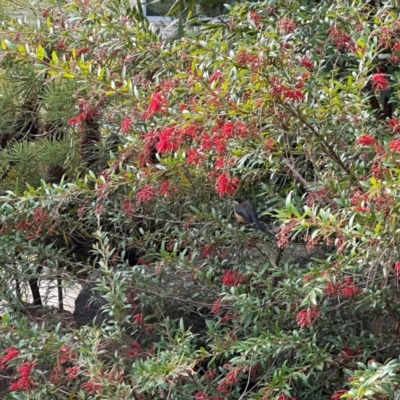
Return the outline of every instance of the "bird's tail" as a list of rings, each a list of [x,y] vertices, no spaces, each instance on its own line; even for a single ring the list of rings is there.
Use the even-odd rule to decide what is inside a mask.
[[[266,230],[262,223],[257,219],[255,219],[254,222],[258,228],[259,229],[263,232],[266,232]]]

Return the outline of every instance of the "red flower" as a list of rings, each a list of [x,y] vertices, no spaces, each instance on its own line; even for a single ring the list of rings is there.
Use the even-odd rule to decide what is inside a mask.
[[[66,368],[65,372],[66,374],[66,378],[69,382],[70,381],[76,378],[80,370],[80,367],[78,366],[71,366],[73,367]]]
[[[175,139],[174,136],[175,128],[173,127],[167,127],[160,132],[158,136],[159,140],[157,144],[156,145],[156,149],[159,154],[166,152],[174,151],[178,150],[178,144]]]
[[[368,213],[370,211],[368,207],[360,205],[358,205],[353,207],[353,210],[359,212],[366,212]],[[375,177],[375,174],[374,175]]]
[[[270,93],[273,97],[277,97],[281,95],[284,92],[285,88],[280,79],[278,76],[273,76],[271,79],[269,89]]]
[[[134,357],[140,353],[141,349],[141,347],[139,343],[135,341],[130,347],[129,354],[130,357]]]
[[[218,298],[213,304],[212,308],[211,309],[211,313],[214,314],[219,314],[223,301],[221,298]]]
[[[347,393],[347,391],[342,389],[341,390],[337,390],[331,397],[331,400],[340,400],[341,396],[346,393]]]
[[[68,125],[81,124],[79,123],[85,122],[89,122],[96,118],[100,117],[101,113],[100,108],[99,110],[100,103],[97,108],[89,102],[81,99],[81,100],[77,101],[77,105],[78,105],[80,111],[78,115],[69,119],[68,121]]]
[[[356,47],[354,43],[349,34],[348,34],[342,30],[334,26],[328,29],[330,38],[332,39],[335,46],[339,51],[347,52],[348,51],[355,51]]]
[[[213,145],[217,153],[217,154],[221,155],[226,153],[227,147],[227,139],[226,139],[220,135],[216,135],[214,136],[213,137]]]
[[[209,134],[203,133],[201,136],[201,150],[210,150],[213,145],[213,143],[212,139]]]
[[[85,382],[81,384],[81,388],[87,393],[100,392],[98,391],[102,390],[103,386],[102,384],[95,383],[91,381],[87,382]]]
[[[146,118],[150,117],[159,112],[163,111],[167,106],[167,102],[162,94],[158,92],[154,92],[152,95],[149,105],[146,112],[144,113],[144,117]]]
[[[132,316],[134,317],[132,317],[135,323],[139,325],[143,325],[144,324],[144,320],[143,315],[142,313],[138,313],[134,315]]]
[[[303,328],[312,326],[314,319],[318,317],[320,311],[307,309],[308,310],[303,310],[298,313],[296,317],[297,322],[300,327]]]
[[[341,294],[344,298],[352,298],[356,296],[357,294],[362,293],[362,290],[356,287],[351,278],[345,278],[344,282],[345,281],[340,290]]]
[[[196,138],[197,134],[199,128],[196,125],[192,124],[185,127],[181,128],[181,132],[182,138],[187,138],[193,140]]]
[[[136,194],[136,198],[137,202],[141,203],[145,203],[150,201],[154,196],[153,188],[151,185],[147,184]]]
[[[207,400],[209,398],[207,394],[204,392],[196,392],[194,395],[194,400]]]
[[[274,147],[274,143],[275,143],[274,139],[270,138],[269,138],[265,141],[265,145],[267,149],[272,149]]]
[[[69,361],[74,358],[75,358],[75,356],[71,351],[71,349],[67,346],[61,346],[59,350],[58,359],[58,360],[60,363],[64,363]]]
[[[127,134],[129,131],[132,125],[132,120],[130,118],[126,118],[122,121],[121,126],[121,131],[123,134]]]
[[[294,32],[295,28],[296,30],[296,25],[293,20],[292,20],[288,18],[283,18],[279,20],[278,25],[278,29],[280,32],[288,34]]]
[[[283,93],[284,98],[289,100],[296,101],[300,101],[304,100],[304,92],[303,94],[300,90],[292,89],[285,89]]]
[[[23,390],[24,391],[29,391],[31,387],[35,385],[34,381],[30,378],[30,376],[32,369],[35,365],[35,361],[29,361],[22,363],[17,369],[17,370],[19,374],[18,380],[15,382],[11,383],[10,388],[11,391]]]
[[[379,73],[375,73],[377,74],[372,75],[371,79],[372,83],[372,87],[373,89],[378,91],[385,90],[389,87],[389,82],[385,75],[386,74]]]
[[[356,139],[356,144],[359,145],[363,145],[367,146],[374,145],[375,143],[375,138],[370,135],[364,134],[360,136]]]
[[[122,207],[121,208],[124,214],[129,216],[133,215],[135,210],[134,207],[134,206],[129,197],[125,197],[122,203]]]
[[[311,60],[307,57],[304,57],[300,59],[300,65],[305,68],[309,70],[311,70],[313,68],[313,64]]]
[[[388,145],[389,145],[390,150],[393,152],[400,152],[400,139],[394,139],[390,141]]]
[[[393,132],[398,133],[400,133],[400,124],[398,119],[396,118],[391,118],[389,121],[390,126]]]
[[[258,27],[260,26],[260,22],[259,22],[262,17],[262,15],[258,14],[255,10],[251,10],[249,14],[249,18],[253,21],[256,26]]]
[[[223,275],[221,278],[222,283],[226,286],[237,286],[237,285],[245,282],[246,278],[238,273],[237,271],[233,271],[231,272],[227,270],[223,270]]]
[[[165,179],[160,182],[160,187],[159,185],[158,191],[161,196],[169,197],[171,194],[173,192],[177,190],[177,187],[171,183],[168,179]]]
[[[84,116],[83,114],[79,114],[78,116],[73,117],[68,120],[68,125],[72,125],[79,124],[84,121]]]
[[[84,48],[80,48],[76,50],[76,55],[77,57],[81,55],[81,54],[85,54],[89,51],[89,47],[82,47]]]
[[[232,196],[236,191],[239,183],[239,179],[237,177],[231,178],[228,173],[225,172],[218,176],[216,180],[216,184],[215,189],[219,196],[223,196],[225,195]]]
[[[224,79],[223,79],[221,71],[217,70],[219,71],[214,71],[209,78],[209,83],[211,83],[217,80],[221,82],[223,82]]]
[[[215,251],[214,246],[213,244],[206,244],[202,249],[200,254],[203,259],[210,258],[214,255]]]
[[[221,131],[221,133],[224,138],[231,138],[234,134],[234,123],[232,122],[227,122],[222,126]]]
[[[395,263],[394,268],[396,272],[398,277],[400,276],[400,261],[399,261]]]
[[[339,292],[340,288],[340,285],[336,285],[331,282],[325,282],[325,285],[324,292],[327,296],[332,297],[337,296]]]
[[[7,368],[6,363],[10,362],[11,361],[20,354],[20,351],[14,347],[10,347],[4,350],[4,356],[0,357],[0,369],[4,370]]]
[[[210,369],[206,371],[205,370],[204,377],[207,379],[205,380],[210,380],[215,378],[217,374],[215,369]]]
[[[225,158],[221,157],[217,159],[214,164],[214,168],[217,170],[223,168],[225,165],[226,167],[227,160]]]
[[[392,45],[392,50],[393,52],[397,52],[400,51],[400,42],[397,42]]]
[[[199,165],[200,164],[206,159],[206,156],[203,154],[197,149],[190,149],[188,150],[187,151],[187,155],[186,160],[187,164]]]

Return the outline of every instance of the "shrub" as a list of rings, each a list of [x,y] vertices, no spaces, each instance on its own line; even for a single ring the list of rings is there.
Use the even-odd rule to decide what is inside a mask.
[[[4,107],[31,97],[29,118],[36,118],[39,136],[23,127],[4,131],[3,155],[16,142],[42,149],[44,139],[71,141],[61,159],[67,174],[59,183],[35,185],[4,192],[0,204],[2,240],[0,250],[4,262],[0,277],[7,310],[4,314],[1,367],[11,376],[10,396],[101,398],[239,399],[392,398],[398,390],[397,283],[400,266],[397,237],[399,123],[397,113],[399,20],[393,8],[366,6],[360,2],[291,2],[239,3],[220,23],[210,23],[179,41],[167,43],[149,29],[146,19],[126,2],[77,2],[41,9],[36,22],[3,19],[2,60],[4,94],[17,93],[11,104],[3,97],[3,112],[11,122],[21,116]],[[76,329],[57,322],[27,325],[25,304],[17,299],[15,281],[32,284],[40,273],[43,279],[95,280],[93,290],[105,299],[103,324]],[[238,194],[249,198],[274,235],[233,224],[231,198]]]

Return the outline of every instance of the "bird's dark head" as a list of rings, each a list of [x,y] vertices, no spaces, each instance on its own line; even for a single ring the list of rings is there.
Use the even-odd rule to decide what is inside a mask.
[[[242,197],[239,197],[234,200],[234,201],[239,204],[244,203],[242,202],[246,201],[246,199]]]

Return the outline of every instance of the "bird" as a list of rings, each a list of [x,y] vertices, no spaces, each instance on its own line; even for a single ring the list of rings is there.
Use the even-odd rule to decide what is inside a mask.
[[[248,224],[253,222],[262,232],[266,232],[265,228],[259,220],[255,211],[251,203],[245,198],[240,197],[235,199],[236,203],[234,207],[234,212],[236,217],[239,222]]]

